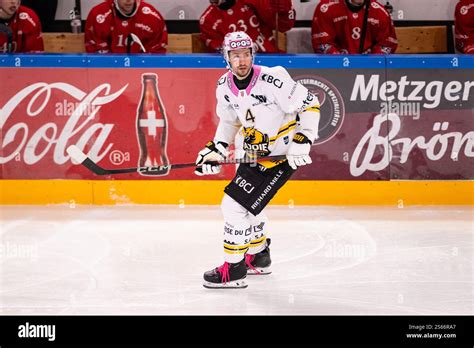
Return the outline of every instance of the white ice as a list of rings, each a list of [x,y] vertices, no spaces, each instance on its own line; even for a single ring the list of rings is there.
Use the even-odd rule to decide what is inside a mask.
[[[0,269],[0,314],[204,314],[286,314],[325,315],[384,314],[417,315],[422,314],[473,315],[473,264],[474,220],[472,207],[415,207],[395,208],[367,207],[268,207],[273,273],[267,276],[247,276],[248,289],[209,290],[202,287],[202,273],[222,264],[222,220],[219,207],[157,206],[1,206]]]

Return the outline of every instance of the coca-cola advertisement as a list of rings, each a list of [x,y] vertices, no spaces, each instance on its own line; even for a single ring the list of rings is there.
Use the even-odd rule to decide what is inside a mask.
[[[57,178],[76,179],[194,179],[193,168],[168,171],[144,171],[114,176],[98,176],[72,161],[66,150],[70,145],[76,145],[93,160],[102,166],[111,168],[160,166],[171,163],[194,162],[198,152],[213,135],[218,121],[214,115],[215,103],[215,82],[222,72],[218,69],[199,69],[200,79],[194,79],[170,69],[141,70],[75,69],[58,69],[49,70],[24,68],[18,70],[6,84],[2,84],[0,100],[1,110],[1,147],[0,151],[1,177],[5,179],[53,179]],[[234,168],[228,166],[218,178],[230,177]]]
[[[214,180],[231,179],[236,167],[227,164],[219,175],[200,177],[194,175],[193,168],[169,169],[168,164],[195,162],[198,151],[213,137],[218,121],[215,111],[215,95],[216,81],[225,72],[224,68],[197,68],[179,69],[159,68],[135,69],[77,68],[1,68],[0,73],[2,83],[0,87],[0,179],[184,180]],[[312,147],[313,164],[300,169],[292,178],[300,180],[388,180],[392,179],[461,180],[474,179],[473,83],[471,70],[454,69],[289,69],[293,78],[318,95],[321,104],[320,137]],[[101,167],[115,169],[137,167],[141,169],[131,173],[98,176],[71,159],[66,150],[70,145],[75,145]]]

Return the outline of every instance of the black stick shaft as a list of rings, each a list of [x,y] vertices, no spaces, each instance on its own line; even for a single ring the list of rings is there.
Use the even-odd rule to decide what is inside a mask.
[[[76,146],[72,145],[67,150],[68,153],[75,161],[80,163],[93,172],[98,175],[102,175],[121,174],[145,171],[149,173],[156,170],[158,173],[164,169],[178,169],[183,168],[196,167],[195,162],[186,163],[172,164],[164,166],[152,167],[136,167],[116,169],[107,169],[103,168],[88,157]],[[286,159],[286,155],[279,155],[275,156],[269,156],[256,159],[242,158],[244,159],[228,159],[218,162],[208,162],[208,164],[221,165],[245,163],[256,163],[267,160],[281,160]]]

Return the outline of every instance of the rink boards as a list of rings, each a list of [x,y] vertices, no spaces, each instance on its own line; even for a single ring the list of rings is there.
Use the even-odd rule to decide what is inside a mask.
[[[135,173],[112,176],[97,176],[72,162],[64,149],[74,143],[102,166],[108,168],[136,167],[140,153],[137,136],[137,113],[142,91],[142,74],[157,74],[159,95],[166,115],[166,152],[170,163],[194,162],[197,153],[213,135],[218,121],[215,115],[215,82],[225,71],[223,59],[217,55],[109,56],[65,55],[0,56],[0,204],[219,204],[225,186],[235,171],[235,165],[225,166],[221,174],[207,178],[196,177],[191,169],[174,170],[166,175],[151,177]],[[456,205],[473,204],[474,133],[473,126],[474,65],[472,57],[451,55],[369,56],[352,56],[282,55],[284,56],[257,56],[256,64],[286,66],[293,78],[318,95],[321,103],[320,137],[312,148],[313,164],[300,169],[274,200],[272,204],[289,205]],[[269,83],[278,83],[269,78]]]
[[[111,205],[118,204],[170,204],[182,207],[193,204],[215,205],[220,203],[223,195],[223,190],[228,181],[136,181],[114,180],[106,181],[85,180],[0,180],[1,204],[67,204],[73,207],[77,204]],[[299,181],[291,180],[281,189],[271,203],[291,207],[301,205],[381,205],[402,207],[414,205],[473,205],[474,183],[467,181],[384,181]]]

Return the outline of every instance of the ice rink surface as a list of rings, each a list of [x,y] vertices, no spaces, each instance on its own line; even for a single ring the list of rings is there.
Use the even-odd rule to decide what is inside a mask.
[[[153,206],[1,206],[0,269],[0,314],[68,314],[237,315],[247,314],[298,315],[392,315],[438,315],[473,315],[473,271],[474,215],[472,207],[408,207],[404,208],[356,207],[268,207],[273,273],[267,276],[247,276],[248,289],[208,290],[201,285],[203,272],[222,264],[222,233],[223,224],[219,207]]]

